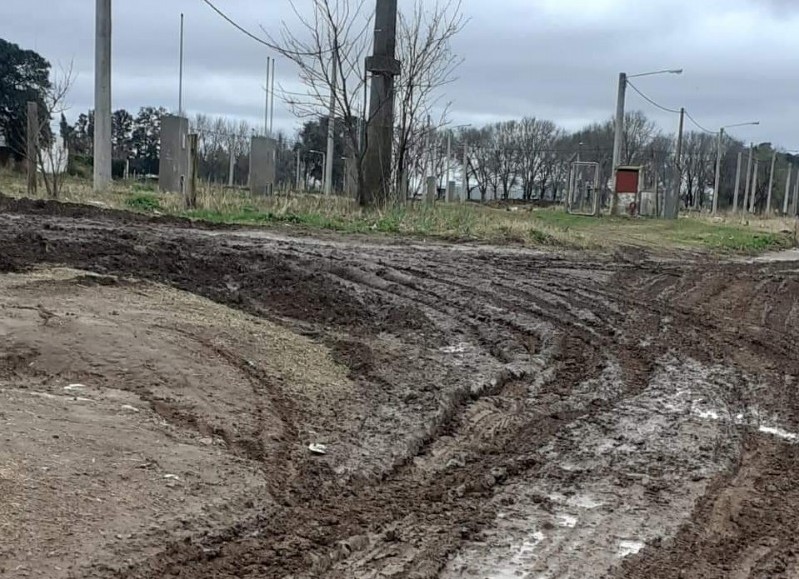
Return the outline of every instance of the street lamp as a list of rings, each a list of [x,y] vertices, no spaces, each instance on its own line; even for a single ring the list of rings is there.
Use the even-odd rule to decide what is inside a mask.
[[[316,150],[309,150],[309,153],[319,155],[322,157],[322,163],[323,171],[326,171],[326,166],[327,154],[324,152]],[[325,185],[324,180],[324,175],[323,178],[323,185]]]
[[[745,126],[755,126],[760,124],[759,120],[751,122],[739,123],[721,127],[718,132],[717,149],[717,157],[715,171],[714,194],[712,211],[713,215],[717,215],[720,184],[721,158],[722,156],[722,143],[726,128],[727,129]]]
[[[616,190],[616,173],[620,163],[623,134],[625,110],[626,90],[629,79],[664,74],[682,74],[684,69],[668,69],[656,71],[629,75],[623,72],[619,74],[619,82],[617,102],[615,130],[613,154],[612,169],[612,187],[613,203],[611,211],[613,214],[617,213],[618,207],[618,196]]]

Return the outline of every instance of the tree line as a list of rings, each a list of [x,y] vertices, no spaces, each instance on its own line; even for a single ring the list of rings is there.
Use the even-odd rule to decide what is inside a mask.
[[[526,200],[562,200],[566,195],[572,164],[576,161],[597,163],[604,202],[609,202],[612,171],[615,122],[612,118],[600,123],[593,123],[577,131],[569,132],[551,121],[532,117],[449,131],[445,128],[438,131],[429,148],[415,156],[413,164],[412,194],[420,195],[425,176],[434,176],[443,187],[447,164],[455,170],[462,184],[464,151],[470,199],[483,201],[514,198]],[[679,181],[681,203],[684,208],[706,209],[711,206],[714,193],[718,135],[704,131],[688,131],[684,133],[681,161],[676,163],[676,134],[665,133],[641,111],[627,112],[622,137],[621,166],[642,167],[644,175],[643,187],[649,191],[670,189]],[[774,159],[772,208],[782,208],[786,195],[792,200],[798,177],[791,180],[791,191],[787,190],[789,169],[794,172],[799,165],[799,157],[778,149],[771,143],[748,144],[726,134],[722,142],[719,208],[731,207],[737,180],[741,204],[747,183],[754,184],[754,205],[757,210],[765,210],[771,176],[771,166]],[[747,180],[745,171],[751,150],[753,169]],[[736,180],[739,153],[743,160],[740,179]],[[447,160],[448,139],[452,144],[452,156]]]

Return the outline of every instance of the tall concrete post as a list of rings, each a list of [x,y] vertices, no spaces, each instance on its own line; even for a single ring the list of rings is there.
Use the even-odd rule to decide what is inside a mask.
[[[681,108],[677,139],[675,159],[675,169],[674,184],[671,190],[664,193],[664,207],[663,212],[664,218],[671,219],[677,219],[679,212],[679,204],[682,182],[682,157],[685,113],[685,109]]]
[[[389,200],[391,191],[392,149],[393,145],[394,121],[395,78],[400,74],[400,63],[396,58],[397,0],[376,0],[376,9],[373,56],[367,58],[366,68],[372,75],[369,122],[368,129],[368,145],[364,160],[364,190],[360,192],[362,205],[383,204]]]
[[[615,124],[615,130],[613,152],[611,185],[612,189],[612,198],[611,213],[615,216],[618,212],[618,204],[619,198],[616,189],[616,176],[617,170],[621,163],[621,159],[625,114],[625,106],[627,79],[626,73],[620,73],[619,78],[616,113]]]
[[[758,180],[759,164],[759,160],[755,159],[753,164],[752,181],[749,210],[750,213],[754,213],[756,203],[757,189]]]
[[[724,134],[724,128],[721,128],[718,134],[717,145],[717,155],[715,171],[714,192],[713,204],[712,211],[713,215],[716,215],[718,210],[718,205],[720,194],[720,180],[722,156],[722,145]],[[695,203],[696,208],[698,208],[698,203]]]
[[[230,142],[229,161],[228,186],[230,188],[234,187],[235,164],[236,159],[234,143]]]
[[[331,89],[328,121],[327,144],[327,148],[325,168],[324,190],[326,196],[331,196],[333,188],[333,166],[335,159],[335,130],[336,100],[338,69],[338,54],[334,52],[331,64]]]
[[[451,167],[452,145],[452,136],[451,131],[448,131],[447,138],[447,147],[446,170],[446,179],[447,187],[450,182],[451,178]]]
[[[468,144],[464,144],[463,163],[463,193],[461,198],[461,202],[469,201],[469,187],[468,164]]]
[[[777,153],[775,150],[772,157],[768,190],[767,198],[766,213],[767,216],[771,214],[772,199],[774,182],[776,165],[777,157]]]
[[[112,181],[112,108],[111,85],[112,19],[111,0],[96,0],[96,33],[95,56],[95,108],[94,131],[94,191],[104,191]]]
[[[749,157],[748,158],[746,173],[744,178],[745,186],[745,190],[743,202],[743,213],[747,213],[749,206],[749,199],[751,183],[750,179],[754,157],[754,146],[750,145]]]
[[[792,172],[793,167],[789,163],[788,168],[783,204],[783,208],[782,212],[784,216],[788,214],[789,201],[791,189],[792,179]]]
[[[799,215],[799,175],[796,180],[796,184],[793,196],[793,202],[792,215],[796,216]]]
[[[301,160],[300,149],[298,148],[296,152],[296,188],[297,192],[302,191],[301,180]]]
[[[738,153],[737,160],[735,187],[733,199],[732,212],[737,214],[738,206],[740,185],[741,183],[741,172],[742,168],[743,152],[739,151]]]

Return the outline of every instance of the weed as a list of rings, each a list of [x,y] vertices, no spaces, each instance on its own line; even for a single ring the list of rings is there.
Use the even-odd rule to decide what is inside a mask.
[[[144,194],[137,194],[125,200],[125,205],[130,208],[137,211],[148,212],[158,211],[161,210],[161,204],[156,196]]]

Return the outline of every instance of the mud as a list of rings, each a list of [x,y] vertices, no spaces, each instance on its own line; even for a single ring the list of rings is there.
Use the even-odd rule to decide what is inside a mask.
[[[0,550],[0,573],[10,576],[141,578],[148,577],[414,577],[797,577],[799,502],[795,477],[799,438],[798,359],[799,265],[796,261],[724,262],[688,255],[654,259],[638,251],[604,255],[480,247],[366,242],[363,238],[294,236],[273,232],[219,229],[98,210],[3,200],[0,204],[0,271],[5,272],[0,379],[4,394],[16,400],[1,417],[12,441],[40,432],[40,447],[10,446],[0,457],[0,524],[19,526],[27,511],[14,498],[33,484],[43,488],[31,512],[48,513],[64,499],[31,458],[58,427],[60,408],[48,409],[66,380],[85,380],[93,413],[73,420],[69,451],[80,461],[91,459],[80,443],[104,433],[119,396],[141,416],[153,416],[135,453],[165,452],[179,462],[182,500],[135,508],[164,490],[151,481],[124,503],[107,500],[126,492],[114,467],[93,469],[96,496],[107,506],[94,517],[124,530],[103,535],[71,509],[55,518],[74,531],[69,541],[41,524],[29,524]],[[307,448],[312,442],[326,445],[329,454],[315,457]],[[23,478],[11,471],[26,458],[29,470]],[[63,331],[70,311],[83,321]],[[42,417],[30,424],[20,418],[30,412]],[[65,365],[63,351],[81,353]],[[105,453],[122,443],[109,438]]]

